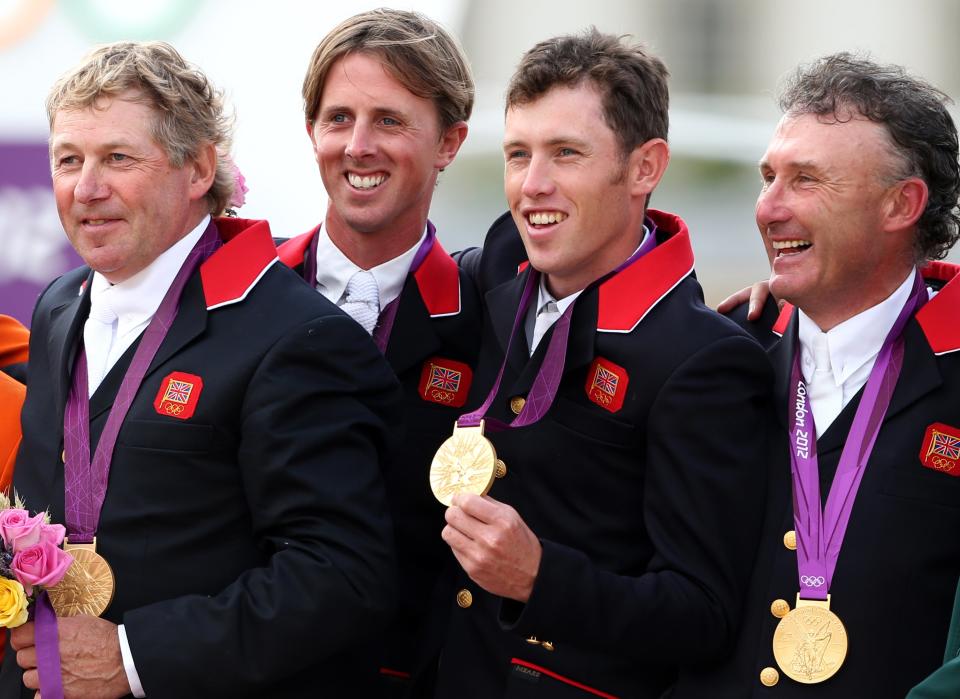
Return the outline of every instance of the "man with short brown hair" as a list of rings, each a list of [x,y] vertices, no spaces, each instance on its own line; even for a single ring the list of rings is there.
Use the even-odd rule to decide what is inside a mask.
[[[760,521],[758,509],[742,506],[763,496],[763,441],[752,434],[766,411],[770,372],[761,348],[731,323],[706,309],[695,277],[689,231],[680,217],[646,207],[668,164],[666,67],[642,47],[594,30],[542,41],[523,57],[508,90],[504,137],[505,191],[511,212],[488,233],[478,273],[482,280],[517,273],[508,264],[518,229],[530,261],[517,276],[487,290],[484,340],[471,402],[482,407],[459,418],[450,469],[438,453],[436,480],[453,492],[475,479],[469,456],[488,448],[507,465],[488,494],[453,493],[443,536],[459,563],[456,593],[449,596],[450,625],[441,659],[438,698],[613,696],[659,699],[674,680],[680,663],[719,658],[734,639]]]
[[[960,529],[960,354],[955,322],[960,293],[956,267],[937,262],[958,240],[960,177],[957,131],[944,93],[902,68],[839,52],[797,69],[780,99],[783,114],[760,165],[762,183],[755,216],[771,265],[770,292],[788,302],[781,313],[771,301],[759,323],[742,322],[768,349],[776,375],[775,415],[766,520],[744,614],[744,625],[729,662],[687,670],[673,695],[682,699],[764,697],[835,699],[901,697],[941,662],[960,564],[960,540],[940,534]]]

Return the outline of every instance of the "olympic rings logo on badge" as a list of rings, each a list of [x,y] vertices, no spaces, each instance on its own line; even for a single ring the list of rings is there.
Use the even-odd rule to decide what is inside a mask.
[[[825,578],[822,576],[809,576],[805,575],[801,576],[800,580],[803,585],[810,587],[814,587],[818,588],[825,584]]]
[[[943,471],[951,471],[956,465],[956,461],[939,456],[934,456],[928,460],[936,468]]]
[[[591,392],[590,397],[594,400],[603,404],[604,405],[610,405],[613,399],[608,395],[597,389],[596,389]]]
[[[456,398],[456,394],[438,389],[433,389],[430,393],[430,395],[436,402],[451,403]]]

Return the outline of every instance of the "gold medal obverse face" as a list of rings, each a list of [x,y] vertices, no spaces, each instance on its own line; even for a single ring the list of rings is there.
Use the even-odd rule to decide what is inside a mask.
[[[115,587],[114,575],[106,560],[91,548],[75,548],[67,546],[67,549],[75,559],[60,583],[47,591],[52,605],[58,617],[65,617],[85,614],[100,616],[108,607],[112,600]]]
[[[489,491],[495,478],[497,458],[493,445],[483,434],[482,422],[480,427],[454,428],[454,434],[442,444],[433,459],[430,472],[430,483],[433,494],[443,505],[450,506],[455,493],[462,492],[484,495]]]
[[[838,616],[825,607],[804,604],[792,610],[780,620],[773,637],[773,653],[780,670],[787,676],[800,683],[813,684],[825,681],[834,675],[844,662],[848,647],[848,640],[845,628]]]

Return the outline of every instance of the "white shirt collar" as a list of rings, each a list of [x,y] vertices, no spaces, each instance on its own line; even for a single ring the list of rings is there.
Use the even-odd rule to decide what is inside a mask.
[[[536,309],[536,315],[539,315],[550,302],[555,302],[561,315],[565,312],[568,307],[576,300],[579,295],[583,293],[583,290],[577,291],[561,299],[555,299],[546,287],[546,279],[545,275],[541,275],[539,281],[538,299]]]
[[[885,300],[837,325],[826,333],[833,377],[837,386],[841,385],[859,369],[876,357],[885,339],[910,295],[916,270],[912,269],[903,283]],[[804,366],[812,366],[814,337],[823,331],[803,311],[799,309],[799,339],[801,346],[801,360]]]
[[[209,225],[210,219],[208,214],[194,229],[162,253],[144,269],[122,282],[112,284],[98,272],[94,273],[91,285],[91,303],[107,302],[117,317],[117,336],[122,337],[132,329],[145,323],[151,319],[188,255]]]
[[[344,293],[347,284],[352,276],[362,269],[343,254],[330,239],[325,229],[321,228],[317,248],[317,273],[316,277],[317,289],[321,294],[333,303],[339,303]],[[373,275],[377,283],[381,309],[400,295],[416,253],[428,234],[426,225],[423,233],[418,241],[410,248],[400,255],[369,270]]]

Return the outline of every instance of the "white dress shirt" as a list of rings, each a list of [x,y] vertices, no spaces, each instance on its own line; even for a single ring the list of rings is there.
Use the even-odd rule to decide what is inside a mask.
[[[345,291],[349,281],[361,268],[344,255],[342,251],[333,244],[325,230],[321,228],[318,239],[317,256],[316,288],[324,297],[339,306],[346,301]],[[426,226],[419,240],[410,248],[400,255],[369,270],[377,281],[380,311],[400,295],[414,259],[427,234]]]
[[[147,267],[123,282],[112,284],[95,271],[91,284],[91,309],[106,309],[96,314],[102,319],[88,318],[84,327],[84,342],[88,365],[89,396],[93,394],[111,368],[147,327],[181,267],[209,224],[210,217],[206,216],[197,227],[161,254]],[[146,696],[136,669],[123,624],[118,625],[119,644],[125,672],[134,697],[141,698]],[[112,317],[112,323],[101,322]]]
[[[885,300],[839,324],[825,333],[801,310],[799,310],[799,334],[801,370],[806,381],[810,403],[818,436],[822,435],[843,409],[866,383],[884,341],[911,293],[915,270],[911,270],[905,281]]]
[[[116,362],[141,334],[149,323],[189,253],[199,240],[209,223],[210,216],[206,216],[197,227],[161,254],[147,267],[123,282],[112,284],[99,273],[95,272],[91,284],[91,316],[84,325],[84,343],[88,366],[88,389],[91,396]],[[114,320],[109,324],[96,320],[111,316]]]

